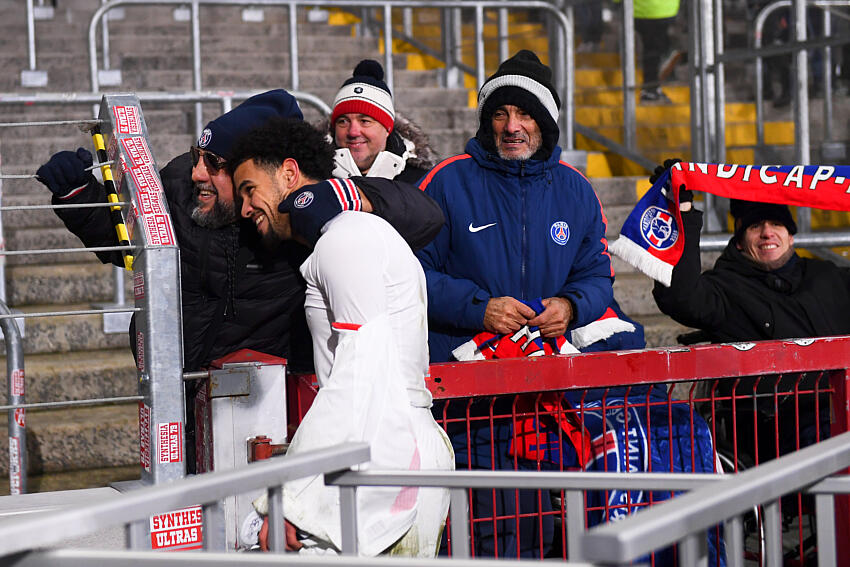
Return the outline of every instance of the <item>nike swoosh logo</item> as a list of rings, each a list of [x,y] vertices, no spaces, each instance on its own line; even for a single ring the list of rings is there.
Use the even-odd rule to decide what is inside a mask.
[[[496,225],[498,223],[492,223],[477,227],[473,226],[472,222],[471,224],[470,222],[468,229],[471,233],[475,233],[485,229]]]

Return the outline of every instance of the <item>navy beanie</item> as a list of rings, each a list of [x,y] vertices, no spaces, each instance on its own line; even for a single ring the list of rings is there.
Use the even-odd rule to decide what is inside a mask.
[[[233,109],[207,124],[197,142],[198,147],[226,159],[230,158],[233,144],[240,136],[265,123],[270,117],[278,116],[303,120],[303,116],[296,100],[293,96],[283,89],[275,89],[252,96]]]
[[[528,50],[521,50],[517,54],[501,63],[497,71],[485,81],[478,94],[479,129],[476,136],[488,152],[496,153],[491,120],[494,111],[499,107],[506,104],[520,107],[534,119],[540,129],[543,140],[542,148],[531,159],[547,159],[555,147],[559,137],[559,128],[557,123],[561,102],[553,83],[551,69],[540,61],[536,54]]]
[[[791,235],[797,234],[797,226],[787,205],[730,199],[730,212],[735,220],[735,238],[739,243],[742,236],[748,227],[765,220],[769,220],[779,222],[785,226]]]

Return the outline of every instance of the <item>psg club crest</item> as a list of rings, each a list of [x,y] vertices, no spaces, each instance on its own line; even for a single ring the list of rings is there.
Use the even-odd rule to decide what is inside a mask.
[[[298,209],[302,209],[310,205],[314,201],[314,196],[312,192],[308,191],[304,191],[295,198],[294,203],[294,207]]]
[[[656,206],[651,206],[645,210],[640,219],[640,231],[645,241],[652,247],[658,250],[666,250],[673,246],[678,239],[678,230],[675,224],[675,220],[671,213],[666,210]]]
[[[198,147],[203,148],[207,146],[211,140],[212,134],[211,130],[209,128],[205,128],[202,133],[198,141]]]
[[[558,221],[553,223],[550,229],[550,235],[555,243],[562,246],[566,244],[570,236],[570,232],[568,224],[563,221]]]

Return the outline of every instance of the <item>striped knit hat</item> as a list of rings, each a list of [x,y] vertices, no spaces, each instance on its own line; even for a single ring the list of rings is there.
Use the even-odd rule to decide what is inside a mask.
[[[528,50],[521,50],[512,57],[502,62],[497,70],[482,86],[478,95],[479,131],[477,137],[487,150],[495,152],[491,120],[493,112],[499,107],[506,104],[520,107],[534,118],[541,130],[543,141],[542,151],[548,158],[557,143],[559,135],[558,120],[561,103],[552,81],[552,70],[540,61],[536,54]],[[533,160],[544,158],[542,154],[533,156]]]
[[[395,114],[392,96],[387,85],[383,80],[384,76],[384,71],[380,63],[374,60],[368,59],[360,62],[355,68],[352,77],[345,81],[334,99],[331,125],[335,124],[337,118],[341,115],[349,113],[365,114],[376,120],[386,128],[389,133],[393,130]]]

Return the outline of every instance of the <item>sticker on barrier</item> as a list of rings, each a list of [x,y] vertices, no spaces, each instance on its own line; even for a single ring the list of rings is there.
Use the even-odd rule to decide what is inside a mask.
[[[139,404],[139,431],[140,453],[140,464],[146,471],[150,472],[151,468],[151,408],[146,405],[141,401]]]
[[[9,437],[9,444],[10,468],[10,494],[16,495],[21,493],[21,457],[19,441],[17,437]]]
[[[181,422],[157,423],[158,456],[157,462],[161,464],[166,463],[178,463],[183,461],[183,434]]]
[[[17,369],[12,372],[11,381],[11,395],[18,397],[25,395],[25,373],[23,369]]]
[[[203,514],[201,506],[195,506],[152,516],[150,522],[151,548],[157,550],[182,551],[187,550],[200,549],[203,545]]]
[[[115,106],[113,110],[115,118],[115,128],[117,133],[129,135],[139,135],[142,133],[141,122],[138,108],[134,106]]]

